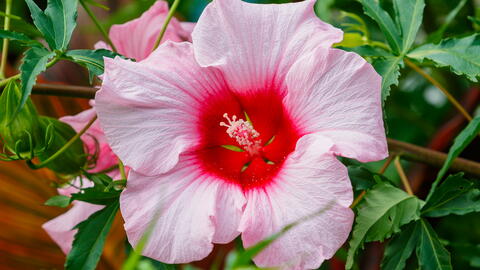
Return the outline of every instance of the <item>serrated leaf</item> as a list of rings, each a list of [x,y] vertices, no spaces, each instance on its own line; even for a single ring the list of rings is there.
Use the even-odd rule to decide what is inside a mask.
[[[420,209],[423,202],[416,197],[409,195],[403,191],[389,184],[382,183],[376,185],[366,193],[363,201],[357,206],[357,215],[355,224],[350,242],[350,247],[348,254],[346,268],[351,269],[353,265],[354,258],[359,248],[362,248],[364,242],[377,241],[381,241],[400,231],[401,226],[415,220],[419,219],[420,215]]]
[[[413,222],[405,227],[401,232],[391,239],[386,247],[382,263],[381,270],[401,270],[405,269],[406,262],[411,256],[417,244],[420,231],[420,222]]]
[[[434,62],[437,67],[449,67],[455,74],[467,76],[468,79],[477,83],[477,78],[480,74],[480,34],[474,34],[461,38],[456,38],[444,39],[438,44],[428,43],[413,50],[406,56],[421,61],[428,59]]]
[[[93,187],[92,188],[88,188],[82,189],[82,191],[78,193],[75,193],[71,195],[72,200],[75,200],[87,202],[93,204],[103,205],[107,205],[110,204],[118,199],[120,195],[120,191],[101,191]]]
[[[438,236],[429,223],[425,219],[420,219],[420,234],[418,243],[416,251],[420,269],[425,270],[451,270],[452,268],[450,254],[439,240]]]
[[[113,203],[98,211],[93,214],[86,220],[82,222],[75,227],[78,231],[75,236],[71,250],[67,256],[65,265],[65,269],[70,270],[78,269],[87,270],[91,270],[95,269],[102,253],[105,241],[119,207],[119,203],[118,200]]]
[[[423,15],[423,11],[425,6],[424,0],[394,0],[394,7],[396,15],[395,17],[401,31],[402,37],[402,46],[401,52],[406,53],[410,49],[412,45],[415,40],[416,36],[422,22]]]
[[[85,171],[83,173],[85,176],[86,177],[95,184],[95,188],[98,190],[102,190],[108,186],[113,182],[113,179],[109,176],[107,174],[97,173],[89,173]]]
[[[45,202],[45,205],[50,206],[55,206],[63,208],[67,207],[70,203],[70,197],[62,195],[58,195],[50,198]]]
[[[382,9],[378,1],[372,0],[359,0],[363,7],[365,13],[369,16],[375,21],[376,21],[385,36],[388,43],[392,49],[396,53],[400,52],[401,45],[400,34],[399,30],[390,16],[384,9]]]
[[[382,77],[382,82],[381,86],[382,90],[382,102],[385,102],[387,98],[390,94],[390,90],[392,85],[398,85],[398,78],[400,75],[400,67],[403,63],[403,59],[398,56],[388,56],[390,57],[380,58],[376,59],[373,63],[375,69]]]
[[[377,182],[374,177],[378,177],[380,178],[382,182],[387,182],[391,181],[384,176],[380,174],[374,173],[362,166],[355,165],[351,165],[347,167],[350,180],[351,180],[353,188],[358,191],[361,190],[365,190],[369,189],[374,186]]]
[[[77,0],[48,0],[46,9],[43,11],[39,8],[33,0],[25,0],[29,8],[34,23],[40,31],[41,31],[51,50],[58,50],[62,51],[66,50],[70,41],[73,31],[76,26],[77,10]]]
[[[471,142],[480,132],[480,116],[476,116],[472,121],[470,121],[466,128],[462,130],[458,136],[454,139],[454,143],[450,148],[447,157],[434,182],[427,197],[427,202],[434,192],[438,184],[444,176],[448,170],[454,159],[458,157],[460,154]]]
[[[22,83],[21,88],[22,95],[18,110],[20,110],[26,102],[31,92],[37,76],[46,69],[47,64],[48,60],[55,56],[55,53],[42,48],[33,47],[26,52],[23,61],[22,65],[20,67],[21,76],[20,77]]]
[[[422,209],[422,215],[430,217],[439,217],[451,214],[463,215],[468,213],[480,211],[480,191],[477,187],[474,182],[468,180],[463,177],[463,173],[459,173],[454,175],[450,175],[435,191]]]
[[[98,76],[104,73],[104,62],[103,57],[115,58],[113,57],[120,55],[109,50],[103,49],[98,49],[96,50],[73,50],[67,51],[64,55],[66,59],[74,62],[87,68],[89,72],[89,78],[91,83],[93,76]]]
[[[463,0],[459,1],[456,7],[449,12],[445,19],[443,24],[434,33],[430,34],[428,38],[427,37],[427,42],[436,43],[438,43],[442,38],[443,34],[447,28],[453,20],[457,15],[458,13],[463,7],[466,4],[467,0]]]
[[[22,33],[11,31],[4,30],[0,30],[0,38],[5,38],[10,40],[17,41],[30,47],[43,47],[43,45],[39,42],[30,38],[24,34]]]

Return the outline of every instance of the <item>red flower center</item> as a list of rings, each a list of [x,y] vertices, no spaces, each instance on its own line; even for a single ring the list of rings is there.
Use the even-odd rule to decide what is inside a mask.
[[[300,136],[298,131],[286,112],[282,103],[282,97],[277,91],[263,91],[252,94],[237,95],[225,90],[225,94],[212,96],[205,102],[198,124],[198,131],[201,136],[201,143],[197,155],[199,162],[206,173],[210,173],[224,180],[238,184],[245,190],[262,187],[271,183],[274,178],[281,168],[286,158],[294,149],[297,141]]]

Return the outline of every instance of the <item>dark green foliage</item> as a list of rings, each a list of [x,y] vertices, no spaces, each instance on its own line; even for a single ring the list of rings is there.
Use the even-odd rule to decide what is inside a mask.
[[[480,74],[480,34],[474,34],[461,38],[451,38],[443,40],[438,44],[426,44],[415,49],[408,54],[408,57],[421,61],[426,58],[434,62],[435,65],[439,67],[448,67],[455,73],[459,75],[464,75],[469,79],[477,83],[477,78]]]
[[[68,47],[73,31],[76,26],[77,8],[78,0],[48,0],[47,8],[43,12],[33,0],[25,0],[30,10],[32,18],[36,27],[41,31],[51,50],[56,50],[65,51]]]
[[[5,38],[11,40],[16,41],[25,46],[30,47],[43,47],[43,45],[39,42],[30,38],[24,34],[22,33],[12,31],[0,30],[0,38]]]
[[[31,93],[33,85],[35,84],[37,76],[47,68],[47,63],[51,58],[55,56],[55,53],[49,51],[44,48],[38,47],[31,47],[25,54],[22,65],[20,67],[21,74],[20,78],[22,83],[21,86],[22,94],[19,105],[18,110],[20,110],[27,101],[28,98]]]
[[[422,215],[430,217],[439,217],[451,214],[462,215],[472,212],[476,212],[480,211],[480,191],[478,188],[478,183],[463,178],[463,173],[457,173],[459,174],[449,176],[435,191],[431,196],[422,209]]]
[[[67,150],[62,153],[55,159],[48,163],[46,167],[58,173],[65,174],[78,174],[85,165],[87,160],[82,139],[77,139]],[[40,119],[42,127],[43,128],[53,125],[54,130],[52,142],[48,145],[47,149],[38,155],[39,161],[45,161],[63,147],[70,139],[76,135],[75,130],[67,124],[56,119],[42,116]]]
[[[4,89],[0,98],[0,133],[4,146],[9,149],[9,151],[17,155],[17,158],[24,159],[28,159],[33,158],[34,152],[38,152],[44,145],[43,133],[40,126],[39,117],[35,108],[31,100],[27,99],[23,108],[19,111],[17,111],[20,103],[21,93],[19,87],[15,81],[10,81]]]
[[[420,236],[417,245],[417,256],[420,267],[420,269],[425,270],[447,270],[452,269],[450,254],[439,240],[438,236],[429,223],[426,220],[422,219],[418,222],[420,225]]]
[[[78,270],[76,269],[91,270],[95,269],[101,255],[105,241],[119,207],[119,202],[116,200],[101,210],[93,214],[86,220],[82,222],[75,227],[78,231],[75,236],[73,243],[72,249],[67,256],[65,265],[65,269]]]
[[[404,270],[406,262],[411,256],[417,244],[420,231],[420,222],[413,222],[403,227],[402,232],[394,236],[388,243],[385,249],[384,257],[382,263],[382,270]]]
[[[89,72],[89,78],[91,83],[94,76],[98,76],[104,73],[104,62],[103,58],[106,57],[113,58],[119,54],[113,52],[105,49],[98,49],[96,50],[75,50],[67,51],[64,56],[66,59],[74,62],[87,68]]]
[[[420,208],[424,203],[416,197],[409,195],[403,191],[389,184],[383,183],[376,185],[370,190],[366,194],[363,200],[357,207],[357,215],[354,228],[353,227],[352,237],[349,243],[350,247],[348,254],[346,269],[352,269],[354,258],[358,250],[362,247],[364,242],[377,241],[381,241],[400,231],[400,227],[403,225],[420,218]]]

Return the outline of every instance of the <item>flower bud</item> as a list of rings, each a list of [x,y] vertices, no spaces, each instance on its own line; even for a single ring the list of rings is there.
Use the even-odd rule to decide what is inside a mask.
[[[11,152],[17,155],[18,158],[25,159],[29,159],[33,158],[32,154],[36,151],[43,147],[44,142],[42,129],[41,129],[37,112],[33,104],[29,98],[25,105],[17,113],[21,98],[21,92],[17,83],[13,80],[11,80],[4,89],[0,98],[0,136],[5,147]]]
[[[70,139],[76,135],[75,130],[70,125],[53,118],[41,116],[40,121],[41,126],[45,133],[48,133],[49,129],[51,133],[51,138],[48,140],[46,149],[42,152],[38,154],[38,158],[42,162],[48,159],[59,151]],[[46,167],[58,173],[65,174],[75,174],[80,172],[83,167],[85,167],[87,160],[87,155],[84,150],[84,146],[82,140],[79,138],[57,157],[47,163]]]

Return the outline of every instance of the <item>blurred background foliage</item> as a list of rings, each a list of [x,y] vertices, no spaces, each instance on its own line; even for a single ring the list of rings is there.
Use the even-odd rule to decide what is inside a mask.
[[[55,175],[45,170],[31,171],[21,162],[0,163],[0,269],[61,269],[64,262],[64,256],[41,228],[41,224],[54,217],[64,210],[54,207],[42,206],[46,199],[55,194]],[[418,74],[407,68],[402,68],[399,86],[394,86],[385,105],[386,121],[388,128],[388,137],[446,152],[457,134],[466,124],[466,120],[455,110],[442,93]],[[452,255],[454,269],[475,269],[480,267],[480,212],[464,216],[451,216],[440,219],[431,219],[432,224]],[[324,20],[343,29],[350,18],[341,12],[347,12],[355,14],[365,21],[372,40],[382,41],[383,35],[373,21],[363,13],[360,3],[354,0],[318,0],[316,8],[317,14]],[[443,84],[473,116],[479,114],[480,91],[477,85],[460,76],[453,75],[447,68],[426,68],[432,76]],[[111,10],[93,9],[106,28],[136,18],[151,6],[154,0],[106,0],[102,2]],[[426,0],[423,22],[415,44],[421,44],[444,23],[448,13],[458,6],[461,0]],[[69,98],[37,96],[31,96],[41,115],[56,117],[73,114],[88,108],[87,100]],[[458,36],[478,31],[480,26],[468,17],[480,18],[480,0],[468,0],[445,30],[443,37]],[[122,222],[119,216],[110,235],[100,265],[100,269],[118,269],[126,252]],[[88,73],[73,63],[61,62],[42,75],[39,81],[62,84],[88,85]],[[82,9],[79,9],[78,25],[71,43],[71,48],[91,48],[102,37]],[[419,197],[423,199],[436,173],[436,169],[425,165],[404,162],[414,189],[420,190]],[[23,0],[14,0],[13,14],[26,20],[12,20],[12,30],[39,37],[38,31],[30,24],[29,12]],[[176,17],[186,21],[196,21],[209,0],[182,0]],[[360,262],[360,269],[378,269],[383,252],[383,244],[372,243],[367,245]],[[16,74],[24,48],[12,41],[9,53],[9,65],[7,75]],[[480,142],[478,138],[462,153],[463,157],[476,161],[480,160]],[[333,260],[325,264],[321,269],[341,269],[346,251],[342,249]],[[216,252],[197,266],[211,265],[218,253],[222,256],[235,245],[216,247]],[[141,269],[155,269],[164,267],[145,260]],[[385,175],[396,181],[398,177],[392,165]],[[393,10],[391,1],[382,1],[382,6],[389,11]],[[372,170],[378,170],[381,163],[367,164]],[[264,3],[283,3],[291,1],[248,1]],[[412,259],[406,268],[415,269],[416,260]],[[42,9],[47,5],[45,1],[36,1]],[[2,0],[0,6],[2,10],[5,4]]]

